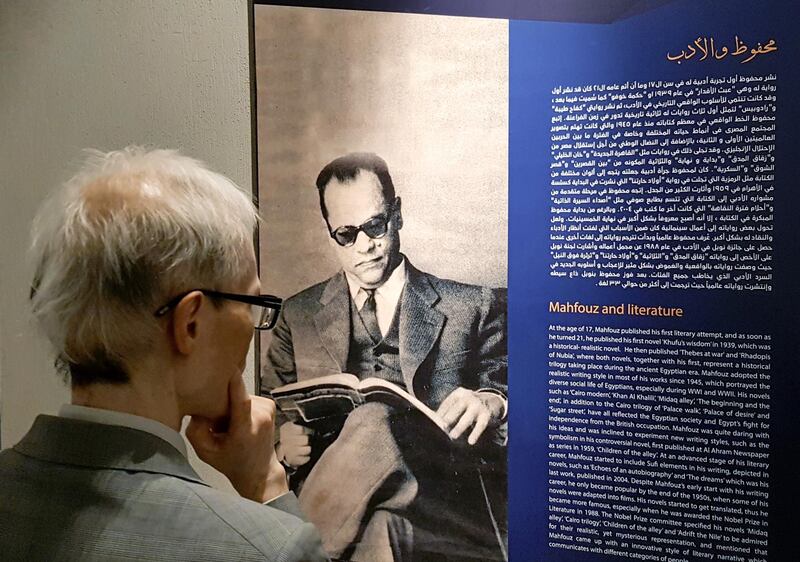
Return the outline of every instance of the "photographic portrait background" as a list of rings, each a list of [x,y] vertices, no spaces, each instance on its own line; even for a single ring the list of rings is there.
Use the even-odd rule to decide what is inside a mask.
[[[329,237],[319,210],[315,179],[322,166],[339,155],[355,151],[372,151],[386,159],[402,204],[404,224],[401,234],[402,250],[419,269],[460,281],[498,287],[507,285],[508,81],[508,21],[499,20],[256,5],[254,14],[256,73],[259,201],[263,222],[260,229],[261,278],[264,291],[286,297],[327,278],[340,269],[329,247]]]

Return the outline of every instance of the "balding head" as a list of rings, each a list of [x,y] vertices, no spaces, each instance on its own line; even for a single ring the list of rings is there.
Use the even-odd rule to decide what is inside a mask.
[[[33,226],[33,254],[36,270],[31,298],[34,316],[54,346],[59,365],[69,368],[74,386],[102,381],[123,383],[128,377],[126,366],[148,352],[161,327],[152,312],[175,294],[193,288],[219,289],[252,273],[252,237],[257,217],[250,198],[227,179],[206,169],[201,163],[171,151],[130,148],[108,154],[93,152],[80,171],[40,209]]]

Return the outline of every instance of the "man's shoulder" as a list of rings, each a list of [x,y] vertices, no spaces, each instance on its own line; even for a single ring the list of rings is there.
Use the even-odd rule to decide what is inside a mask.
[[[319,302],[328,285],[339,277],[342,273],[340,272],[326,279],[301,290],[293,295],[287,298],[284,303],[284,308],[305,307],[309,304]]]
[[[496,300],[503,300],[506,293],[506,288],[494,288],[481,285],[466,283],[446,278],[439,277],[433,274],[419,270],[409,265],[409,282],[417,286],[430,285],[443,300],[450,299],[467,303],[479,304],[485,302]]]
[[[303,322],[314,316],[320,309],[324,308],[329,301],[340,298],[342,294],[347,294],[347,285],[343,272],[339,271],[331,277],[303,289],[286,299],[283,304],[282,315],[286,321],[293,325],[298,322]]]
[[[41,415],[28,434],[13,448],[0,452],[0,528],[12,529],[12,534],[0,535],[0,552],[9,553],[9,560],[25,559],[24,553],[32,549],[34,559],[83,559],[86,552],[92,554],[85,559],[103,559],[127,556],[138,559],[212,560],[317,559],[319,541],[311,525],[296,515],[301,512],[266,506],[212,488],[200,480],[177,450],[157,437],[132,429]],[[49,536],[49,530],[73,518],[75,522],[68,535]],[[49,507],[34,524],[27,515],[42,505]],[[100,529],[114,529],[97,537]],[[90,437],[78,442],[79,435]]]
[[[263,505],[207,486],[186,482],[184,484],[191,492],[208,510],[209,523],[214,524],[240,535],[244,541],[269,558],[281,558],[278,555],[292,549],[308,547],[312,544],[292,544],[305,542],[313,543],[317,533],[312,525],[301,519],[295,496],[290,493],[279,502],[281,509],[268,505]]]
[[[175,475],[142,471],[83,467],[40,461],[12,449],[0,452],[0,526],[6,525],[18,538],[7,545],[0,536],[0,550],[10,552],[10,560],[21,559],[26,548],[32,548],[47,560],[51,549],[59,550],[59,556],[66,560],[79,559],[88,553],[88,559],[104,559],[113,555],[149,560],[164,559],[187,560],[290,560],[323,559],[314,527],[291,512],[260,504]],[[55,543],[42,533],[59,522],[74,516],[79,506],[82,516],[73,527],[71,536],[61,535]],[[21,515],[33,507],[47,503],[48,511],[36,527],[29,525]],[[95,537],[100,528],[113,529],[113,533]]]
[[[446,294],[452,294],[470,296],[478,295],[489,288],[478,285],[466,283],[446,278],[439,277],[430,273],[418,271],[420,278],[424,279],[428,282],[441,293]]]
[[[154,526],[166,525],[172,517],[168,514],[173,510],[180,510],[181,526],[171,531],[176,535],[200,541],[208,539],[227,544],[228,549],[234,548],[243,555],[251,556],[257,553],[269,559],[276,558],[310,525],[301,519],[298,514],[248,500],[232,493],[219,490],[202,483],[185,480],[171,475],[160,474],[142,475],[139,497],[131,493],[129,502],[139,503],[143,497],[158,498],[160,506],[150,506],[150,517]],[[220,559],[229,559],[231,552],[226,553],[220,552]],[[209,559],[219,559],[208,552]],[[131,513],[139,509],[132,507]]]
[[[261,530],[275,528],[275,525],[284,530],[300,526],[304,522],[295,514],[243,498],[230,492],[222,491],[206,485],[170,478],[169,487],[179,487],[198,507],[207,512],[211,519],[221,521],[237,530],[248,529],[253,523]],[[243,526],[234,523],[249,523]]]

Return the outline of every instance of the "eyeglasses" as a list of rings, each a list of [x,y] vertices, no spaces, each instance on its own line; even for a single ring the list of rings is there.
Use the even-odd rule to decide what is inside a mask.
[[[343,226],[329,232],[331,237],[342,247],[348,247],[354,244],[358,236],[359,232],[364,232],[370,239],[379,239],[385,236],[395,208],[396,200],[387,211],[370,219],[359,226]]]
[[[281,309],[282,299],[272,295],[248,295],[227,293],[204,289],[194,289],[184,292],[178,295],[162,306],[155,311],[154,316],[159,317],[164,316],[168,311],[176,306],[185,296],[194,291],[198,291],[212,298],[225,299],[250,304],[253,317],[254,328],[257,330],[270,330],[275,326]]]

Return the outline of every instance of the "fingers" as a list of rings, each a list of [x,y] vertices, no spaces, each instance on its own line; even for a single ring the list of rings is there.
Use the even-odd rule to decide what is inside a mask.
[[[280,432],[282,441],[284,437],[288,437],[296,435],[313,435],[314,431],[312,428],[290,422],[286,422],[280,426]]]
[[[447,410],[442,418],[447,428],[453,429],[456,422],[460,420],[466,411],[469,405],[469,402],[462,400],[454,404]]]
[[[449,434],[451,439],[457,439],[468,429],[474,425],[479,415],[483,411],[482,404],[478,401],[470,401],[466,407],[463,413],[458,420],[457,424],[451,430]]]
[[[292,444],[281,444],[284,449],[284,455],[291,451],[291,456],[297,456],[301,457],[306,456],[310,456],[311,450],[311,445],[304,445],[297,443]]]
[[[315,432],[311,428],[290,422],[285,422],[280,428],[280,442],[288,446],[305,446],[309,444],[310,437]]]
[[[471,396],[471,391],[460,387],[449,394],[442,402],[437,412],[441,417],[447,427],[450,428],[461,416],[468,406],[468,401]]]
[[[441,403],[437,411],[437,412],[443,419],[447,412],[457,400],[454,395],[458,389],[447,396]]]
[[[251,410],[251,417],[260,421],[272,423],[274,422],[276,407],[274,402],[268,398],[256,396],[250,396],[249,398]]]
[[[189,423],[186,428],[186,436],[191,439],[194,437],[202,438],[211,433],[212,426],[212,422],[205,418],[197,416],[192,416]]]
[[[311,428],[289,422],[285,422],[280,429],[280,440],[281,452],[286,463],[295,467],[300,466],[310,461],[311,449],[309,436],[314,433]]]
[[[243,379],[239,376],[234,376],[229,383],[229,414],[230,418],[229,431],[235,431],[239,428],[248,426],[251,420],[252,406],[252,400],[246,389]]]
[[[255,396],[250,396],[251,412],[251,416],[250,425],[246,428],[251,434],[256,435],[265,443],[274,444],[275,440],[275,412],[276,408],[275,404],[271,399]]]
[[[487,427],[489,423],[490,419],[490,415],[484,410],[479,414],[475,424],[467,440],[470,445],[475,445]]]
[[[298,467],[303,465],[310,461],[311,448],[309,445],[305,447],[301,447],[295,450],[284,449],[283,454],[284,462],[290,466],[294,467]]]
[[[486,395],[459,386],[442,401],[438,411],[446,427],[450,429],[448,435],[453,440],[461,438],[469,430],[467,441],[470,445],[475,445],[491,422],[494,416],[493,409],[502,410],[502,403],[500,399],[490,394]]]
[[[280,442],[288,446],[290,445],[299,447],[308,445],[310,441],[308,434],[295,434],[283,435],[282,433],[281,437]]]
[[[213,421],[197,416],[192,416],[185,432],[187,438],[202,460],[206,460],[202,458],[206,452],[215,449],[217,444],[215,436],[212,430],[213,426]]]

